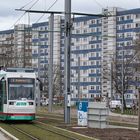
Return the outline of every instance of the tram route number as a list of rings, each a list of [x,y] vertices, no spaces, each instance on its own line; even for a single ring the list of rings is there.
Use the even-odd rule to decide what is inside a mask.
[[[28,104],[25,102],[18,102],[17,101],[16,106],[26,106]]]

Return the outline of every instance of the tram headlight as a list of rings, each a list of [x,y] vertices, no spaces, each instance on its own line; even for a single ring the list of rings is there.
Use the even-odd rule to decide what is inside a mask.
[[[29,105],[33,105],[33,102],[29,102]]]
[[[9,102],[9,105],[14,105],[14,102]]]

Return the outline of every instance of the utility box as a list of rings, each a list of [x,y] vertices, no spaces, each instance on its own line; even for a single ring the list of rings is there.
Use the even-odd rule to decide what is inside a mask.
[[[84,101],[80,101],[79,103],[78,101],[78,113],[77,111],[78,125],[81,126],[87,126],[87,114],[88,102]]]
[[[104,102],[89,102],[88,107],[88,127],[91,128],[106,128],[107,126],[107,118],[109,113],[108,112],[108,108],[106,107],[106,103]]]

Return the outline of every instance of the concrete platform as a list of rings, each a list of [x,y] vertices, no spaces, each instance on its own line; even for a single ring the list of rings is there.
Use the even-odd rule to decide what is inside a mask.
[[[10,139],[15,140],[20,140],[18,139],[14,136],[2,128],[0,126],[0,140],[12,140]]]
[[[10,138],[9,138],[4,134],[0,131],[0,139],[3,140],[10,140]]]

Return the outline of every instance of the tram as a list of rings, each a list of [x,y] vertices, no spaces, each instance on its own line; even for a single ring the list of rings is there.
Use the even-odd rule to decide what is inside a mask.
[[[36,104],[35,102],[36,86],[37,78],[35,73],[32,69],[20,68],[8,68],[5,70],[0,70],[0,120],[26,120],[30,121],[35,119]]]

